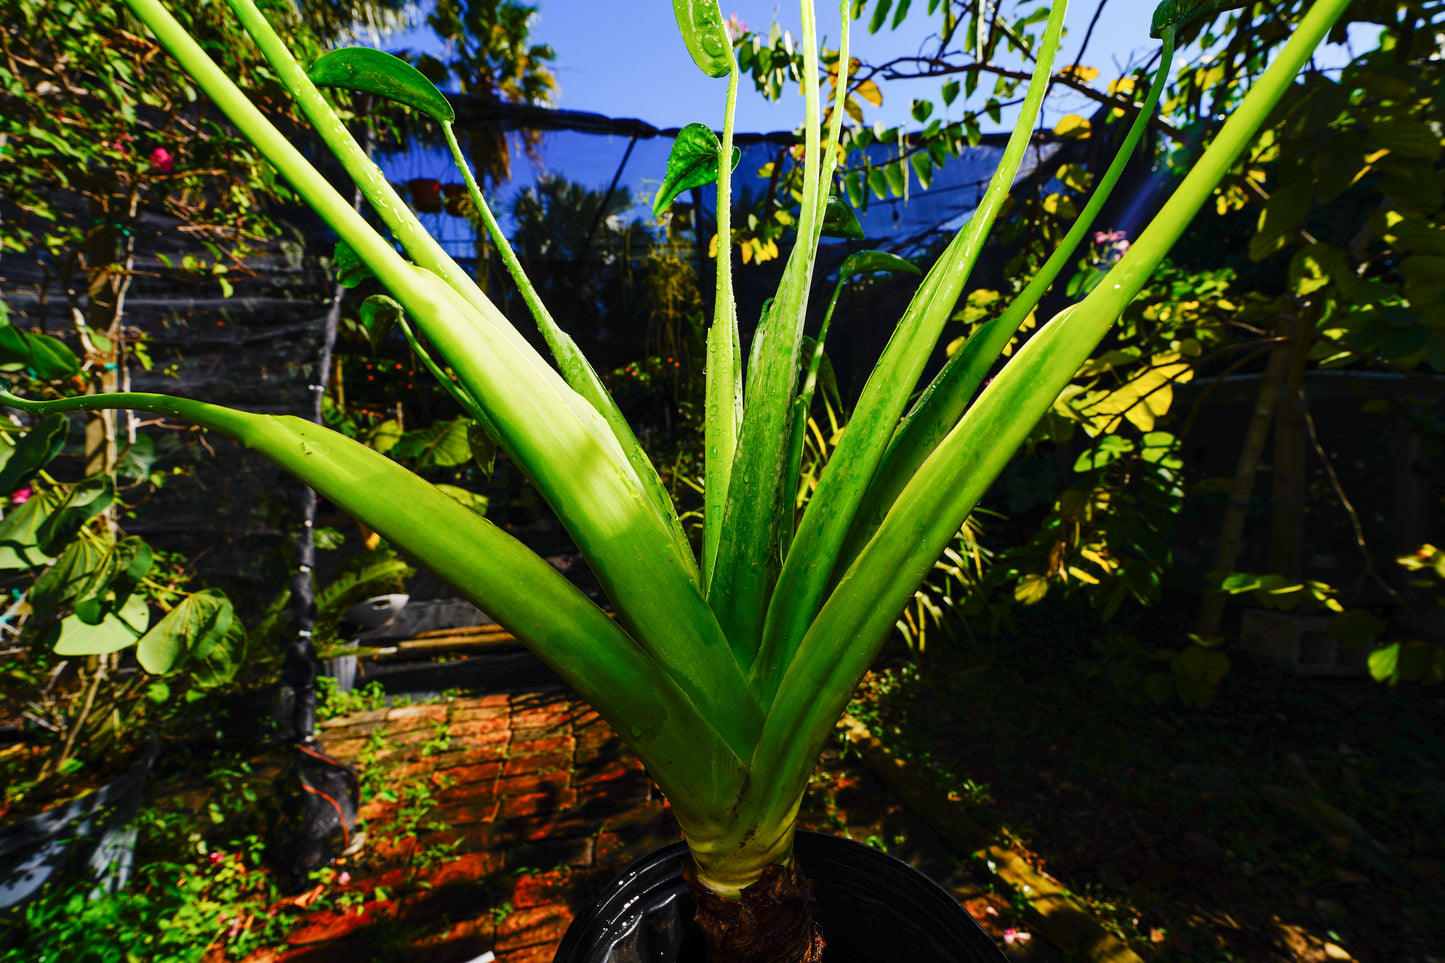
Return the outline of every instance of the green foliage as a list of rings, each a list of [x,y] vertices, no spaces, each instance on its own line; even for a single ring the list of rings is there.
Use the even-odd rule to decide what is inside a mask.
[[[420,111],[439,123],[450,124],[455,118],[455,110],[433,83],[409,63],[383,51],[365,47],[350,47],[326,52],[308,68],[307,75],[317,86],[341,87],[405,104]]]
[[[684,127],[674,142],[669,154],[666,171],[653,206],[654,215],[661,216],[679,195],[690,189],[717,182],[721,151],[721,145],[714,133],[705,124],[693,123]],[[730,169],[735,169],[741,157],[740,149],[734,148]]]
[[[1086,301],[1060,314],[1003,368],[952,428],[925,444],[926,458],[879,510],[876,529],[847,554],[859,508],[1020,167],[1049,84],[1063,21],[1062,3],[1049,10],[1020,120],[980,207],[929,271],[853,411],[790,538],[793,479],[786,476],[811,281],[837,157],[842,115],[834,111],[823,143],[816,24],[805,6],[802,51],[807,101],[797,236],[741,395],[735,306],[731,296],[728,170],[720,170],[718,299],[707,350],[705,537],[701,564],[693,557],[654,470],[584,359],[535,304],[529,304],[561,372],[542,358],[393,196],[251,0],[230,3],[276,73],[301,98],[318,132],[366,192],[409,259],[363,218],[221,74],[157,0],[127,0],[253,141],[272,159],[387,286],[437,354],[430,370],[450,392],[445,364],[457,377],[455,397],[497,436],[556,510],[618,612],[615,622],[539,557],[384,455],[301,419],[258,416],[180,398],[144,396],[40,403],[7,394],[6,401],[32,414],[108,403],[166,412],[242,439],[465,591],[544,655],[627,738],[664,790],[687,834],[703,885],[729,896],[787,857],[794,815],[817,756],[896,617],[1000,471],[1160,262],[1344,6],[1343,0],[1321,0],[1270,69],[1269,79],[1244,100],[1189,179]],[[1187,672],[1210,674],[1212,661],[1181,658]],[[848,67],[846,20],[838,54],[840,82]],[[908,181],[901,157],[883,176]],[[731,117],[724,124],[723,153],[729,148]]]

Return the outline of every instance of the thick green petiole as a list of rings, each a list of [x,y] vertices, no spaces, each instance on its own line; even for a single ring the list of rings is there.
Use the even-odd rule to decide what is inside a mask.
[[[619,621],[715,722],[739,756],[747,753],[763,717],[691,572],[691,564],[680,557],[670,534],[642,493],[642,487],[609,427],[596,410],[556,373],[482,295],[480,310],[438,275],[403,260],[253,107],[155,0],[127,1],[212,97],[391,290],[471,396],[492,416],[501,440],[556,511],[618,611]],[[337,152],[355,143],[285,48],[272,49],[263,20],[256,38],[284,80],[304,94]],[[376,170],[357,148],[352,165]],[[248,0],[230,0],[240,8],[254,10]]]
[[[1020,444],[1139,290],[1265,121],[1291,82],[1350,0],[1320,0],[1309,11],[1282,52],[1251,89],[1190,173],[1127,253],[1082,303],[1047,325],[1025,344],[919,469],[812,622],[773,702],[752,767],[780,775],[754,804],[758,812],[785,812],[803,792],[814,760],[905,603]]]
[[[730,43],[725,50],[728,72],[724,124],[718,163],[716,288],[713,321],[707,333],[704,438],[704,523],[701,571],[702,587],[710,593],[743,416],[743,402],[740,339],[732,281],[731,210],[731,158],[739,69]]]
[[[1065,0],[1057,0],[1052,9],[1020,117],[997,170],[977,209],[924,280],[866,384],[837,448],[832,453],[805,512],[774,589],[757,659],[750,667],[749,680],[765,706],[773,697],[823,599],[832,569],[821,560],[836,558],[862,498],[911,393],[964,286],[1022,160],[1050,81],[1050,70],[1062,30]]]
[[[894,434],[853,520],[853,525],[833,574],[839,577],[874,530],[893,501],[930,452],[960,418],[979,385],[1015,333],[1067,265],[1117,183],[1149,123],[1167,78],[1174,51],[1174,32],[1165,32],[1160,66],[1145,99],[1113,161],[1096,185],[1079,216],[1041,269],[1001,316],[977,331],[945,365]]]
[[[758,387],[747,400],[737,460],[730,483],[717,564],[708,594],[740,665],[748,666],[755,661],[768,602],[779,565],[778,552],[784,525],[791,525],[793,480],[784,476],[789,460],[790,431],[808,297],[836,155],[842,110],[833,112],[826,147],[821,137],[816,24],[811,2],[802,3],[803,85],[806,108],[805,129],[804,189],[796,243],[771,306],[763,343],[752,352],[761,370],[749,373],[748,381]],[[840,55],[847,57],[849,19],[844,13]]]
[[[603,416],[637,476],[661,523],[669,529],[675,553],[688,567],[695,581],[698,577],[694,556],[670,496],[655,468],[646,455],[625,418],[596,372],[571,337],[559,327],[541,300],[490,209],[460,148],[451,125],[443,123],[443,130],[455,162],[462,175],[470,197],[512,278],[534,318],[565,381]]]

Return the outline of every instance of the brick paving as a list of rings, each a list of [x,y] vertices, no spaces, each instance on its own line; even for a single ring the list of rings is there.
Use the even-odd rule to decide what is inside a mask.
[[[409,958],[424,950],[427,963],[466,963],[491,950],[499,963],[548,963],[574,912],[589,902],[633,859],[682,837],[665,802],[636,759],[596,712],[563,689],[526,693],[494,694],[431,704],[353,713],[324,723],[318,736],[327,751],[360,767],[369,795],[360,811],[370,838],[362,852],[335,865],[331,880],[287,902],[286,912],[302,914],[285,947],[251,956],[246,963],[348,963]],[[883,845],[948,888],[983,922],[1002,934],[1008,904],[986,892],[915,817],[885,793],[862,768],[831,751],[800,818],[801,825]]]

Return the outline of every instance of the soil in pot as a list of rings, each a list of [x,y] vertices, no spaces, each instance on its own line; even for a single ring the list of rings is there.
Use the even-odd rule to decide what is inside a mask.
[[[815,915],[826,941],[822,959],[826,963],[1001,963],[1005,958],[994,942],[945,890],[902,861],[852,840],[799,830],[794,853],[813,885],[818,904]],[[553,963],[705,963],[707,950],[703,934],[693,921],[694,905],[681,874],[686,845],[680,842],[656,851],[633,863],[597,902],[581,911],[567,930]]]

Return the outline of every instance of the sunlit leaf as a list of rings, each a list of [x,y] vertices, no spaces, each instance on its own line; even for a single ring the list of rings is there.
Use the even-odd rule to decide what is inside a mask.
[[[59,622],[58,635],[54,648],[56,654],[67,656],[98,655],[118,651],[137,643],[149,624],[149,607],[143,598],[131,597],[118,613],[110,613],[98,624],[92,625],[73,615]]]
[[[138,641],[137,659],[148,674],[162,675],[172,670],[185,657],[202,658],[229,632],[234,615],[231,601],[217,589],[206,589],[185,597]]]
[[[723,24],[723,19],[717,0],[673,0],[674,11],[679,29],[689,52],[697,66],[709,77],[718,78],[727,75],[730,69],[729,49],[731,45]]]
[[[16,443],[8,459],[0,470],[0,496],[7,495],[22,487],[41,469],[51,462],[63,449],[69,431],[69,421],[64,415],[49,415],[33,427]]]
[[[866,236],[856,215],[846,202],[837,197],[830,197],[826,206],[823,220],[822,231],[823,236],[861,240]]]
[[[360,309],[360,320],[367,333],[374,354],[378,353],[395,326],[404,316],[404,311],[399,303],[386,295],[376,294],[365,299]]]
[[[890,271],[921,275],[921,269],[908,260],[887,252],[872,249],[850,253],[844,260],[839,269],[839,277],[852,277],[875,271]]]
[[[682,129],[671,148],[663,182],[654,204],[654,216],[660,216],[683,191],[717,182],[719,172],[718,163],[721,145],[712,129],[702,123],[693,123]],[[734,148],[731,167],[735,168],[741,157],[740,149]]]
[[[308,68],[307,75],[317,86],[334,86],[370,94],[413,107],[440,123],[448,124],[455,120],[455,110],[435,85],[416,68],[399,58],[380,50],[366,47],[348,47],[329,52],[321,56]]]

